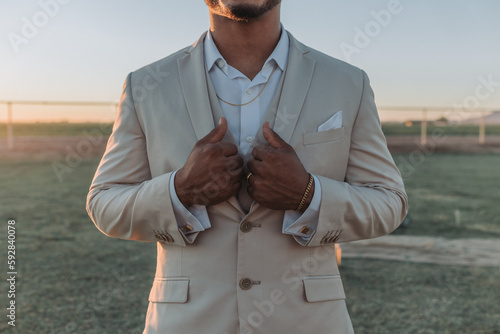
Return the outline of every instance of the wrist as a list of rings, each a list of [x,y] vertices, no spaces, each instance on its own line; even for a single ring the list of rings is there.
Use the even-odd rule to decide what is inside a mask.
[[[313,179],[313,183],[307,197],[305,201],[305,203],[301,211],[302,212],[306,211],[311,203],[314,196],[315,186],[315,182]]]
[[[190,196],[183,185],[182,169],[176,173],[174,180],[174,186],[176,194],[179,200],[185,207],[189,207],[193,204],[191,200],[193,196]]]
[[[297,211],[304,212],[309,206],[311,202],[314,195],[314,191],[315,187],[314,177],[310,174],[308,172],[308,183],[300,202],[296,210]]]

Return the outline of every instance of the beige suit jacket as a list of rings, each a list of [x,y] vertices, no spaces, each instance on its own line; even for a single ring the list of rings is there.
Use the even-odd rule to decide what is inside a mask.
[[[173,171],[182,167],[196,142],[214,128],[214,121],[221,113],[204,65],[203,36],[193,45],[130,74],[126,80],[119,110],[107,148],[91,185],[87,200],[87,211],[99,230],[111,237],[157,243],[157,269],[149,299],[145,333],[202,333],[206,334],[265,333],[306,333],[325,334],[354,332],[346,307],[343,286],[335,258],[334,243],[378,237],[394,231],[407,213],[407,199],[401,177],[387,148],[367,76],[363,71],[303,45],[290,35],[289,62],[282,81],[282,86],[265,118],[279,135],[293,147],[307,170],[319,177],[322,193],[318,227],[308,242],[282,233],[283,211],[270,210],[254,202],[247,215],[235,197],[221,204],[207,207],[211,228],[185,239],[176,221],[169,193],[169,180]],[[343,112],[342,127],[318,133],[317,127],[339,111]],[[253,145],[265,143],[260,130]],[[231,135],[224,140],[232,141]]]

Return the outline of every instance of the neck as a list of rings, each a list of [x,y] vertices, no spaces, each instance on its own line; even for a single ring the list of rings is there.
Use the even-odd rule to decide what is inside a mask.
[[[216,14],[210,11],[210,16],[211,24],[210,29],[215,43],[220,53],[229,64],[240,71],[251,80],[259,73],[267,59],[273,51],[279,41],[281,32],[280,17],[280,6],[276,6],[275,8],[258,18],[249,22],[238,22]]]

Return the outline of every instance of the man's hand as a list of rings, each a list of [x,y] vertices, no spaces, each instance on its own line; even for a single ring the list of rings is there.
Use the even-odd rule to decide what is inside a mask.
[[[296,210],[304,194],[308,184],[309,176],[293,148],[289,145],[277,134],[271,129],[267,121],[263,127],[263,134],[270,146],[261,145],[254,148],[252,152],[254,159],[248,160],[247,167],[252,174],[248,180],[249,184],[248,188],[248,192],[252,199],[266,207],[277,210]],[[304,210],[308,207],[314,193],[314,183],[303,209]]]
[[[193,204],[210,205],[214,205],[225,201],[237,193],[241,185],[241,181],[243,176],[243,159],[239,156],[237,147],[233,144],[221,142],[228,128],[227,119],[221,118],[219,125],[203,138],[198,141],[195,145],[187,160],[186,164],[176,173],[174,182],[176,193],[181,203],[187,207]]]

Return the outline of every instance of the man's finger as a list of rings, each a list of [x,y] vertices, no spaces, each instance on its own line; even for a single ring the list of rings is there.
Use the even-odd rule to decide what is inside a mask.
[[[254,171],[253,166],[255,162],[255,160],[253,159],[249,159],[251,160],[248,160],[247,164],[247,168],[249,172],[253,173]]]
[[[268,150],[270,150],[268,146],[260,145],[258,146],[256,146],[252,151],[252,156],[257,160],[263,161]]]
[[[259,161],[254,159],[250,159],[247,163],[247,167],[250,173],[257,175],[260,175],[261,166],[262,162]]]
[[[240,183],[243,179],[245,177],[244,173],[243,168],[240,168],[236,170],[230,172],[231,178],[231,180],[235,183]]]
[[[265,138],[271,147],[277,149],[284,148],[288,146],[288,145],[277,133],[272,130],[268,122],[265,122],[263,126],[263,134]]]
[[[229,171],[232,171],[243,167],[243,162],[244,164],[243,158],[242,158],[239,156],[234,156],[227,158],[228,160],[227,164],[227,168],[225,168]]]
[[[205,143],[216,143],[221,141],[224,137],[227,131],[228,126],[226,118],[222,117],[219,122],[219,123],[213,130],[200,140],[200,142]]]
[[[221,154],[227,157],[238,155],[238,149],[234,144],[225,142],[223,143],[215,143],[220,150],[221,150]]]

